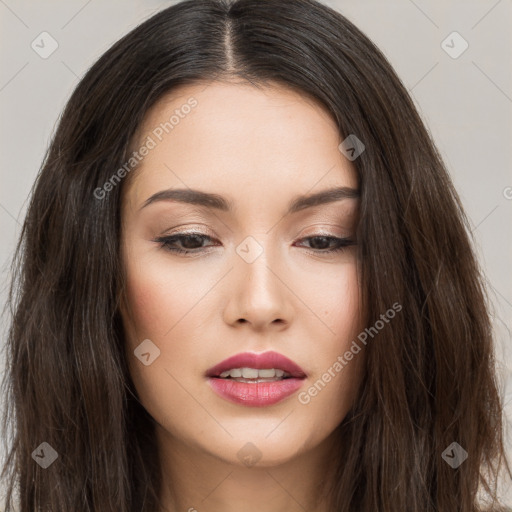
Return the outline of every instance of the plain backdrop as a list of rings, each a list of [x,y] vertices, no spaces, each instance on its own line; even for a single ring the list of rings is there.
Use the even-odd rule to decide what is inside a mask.
[[[512,424],[512,169],[512,90],[511,42],[512,0],[465,0],[461,1],[431,0],[331,0],[323,2],[350,18],[383,51],[410,92],[446,163],[471,223],[477,252],[487,277],[489,290],[495,309],[494,324],[500,383],[507,405],[505,413],[509,452],[512,456],[511,430]],[[176,2],[151,0],[69,0],[37,2],[26,0],[0,0],[0,237],[0,306],[4,305],[10,272],[8,267],[26,210],[28,196],[61,111],[83,73],[119,38],[155,12]],[[32,48],[42,38],[59,47],[45,59]],[[512,488],[504,483],[501,491],[506,502],[512,505]],[[7,320],[5,316],[0,325],[0,349],[4,344]],[[0,361],[0,372],[4,372],[3,357]],[[34,440],[35,448],[41,440]]]

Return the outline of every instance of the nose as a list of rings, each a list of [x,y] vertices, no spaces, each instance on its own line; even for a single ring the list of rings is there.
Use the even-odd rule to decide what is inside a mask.
[[[278,262],[277,257],[270,258],[268,250],[265,246],[263,251],[257,259],[250,263],[236,255],[233,270],[227,288],[229,298],[224,313],[225,322],[233,326],[248,324],[255,330],[260,331],[270,328],[279,330],[284,329],[291,323],[293,312],[293,293],[289,282],[289,276],[285,269],[283,262]]]

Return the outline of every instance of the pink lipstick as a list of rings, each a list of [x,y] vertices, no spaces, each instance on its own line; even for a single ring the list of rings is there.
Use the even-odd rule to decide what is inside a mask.
[[[271,405],[277,403],[291,395],[301,387],[307,375],[300,366],[286,357],[274,351],[270,351],[261,354],[253,353],[242,353],[231,357],[210,368],[206,373],[208,381],[214,392],[223,398],[234,403],[248,406],[259,407]]]

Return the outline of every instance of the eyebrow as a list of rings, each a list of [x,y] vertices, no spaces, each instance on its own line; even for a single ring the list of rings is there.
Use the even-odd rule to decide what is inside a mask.
[[[142,209],[151,204],[162,201],[175,201],[183,203],[197,205],[226,212],[232,211],[234,207],[233,201],[227,199],[217,194],[191,189],[166,189],[158,192],[149,197],[144,203],[141,208]],[[345,199],[351,199],[360,197],[360,192],[356,189],[348,187],[337,187],[324,190],[316,193],[297,196],[290,201],[286,215],[292,214],[304,209]]]

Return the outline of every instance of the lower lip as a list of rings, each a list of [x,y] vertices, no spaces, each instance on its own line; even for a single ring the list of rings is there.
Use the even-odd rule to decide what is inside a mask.
[[[236,380],[216,378],[209,378],[209,382],[214,391],[219,395],[227,400],[238,404],[255,407],[262,407],[272,405],[279,402],[292,394],[302,386],[304,379],[294,378],[289,378],[277,381],[253,383],[237,382]]]

